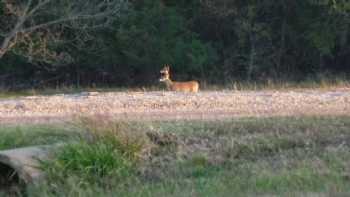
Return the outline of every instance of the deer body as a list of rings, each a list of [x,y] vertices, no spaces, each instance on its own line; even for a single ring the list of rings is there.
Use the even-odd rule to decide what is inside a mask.
[[[162,75],[160,79],[160,82],[164,82],[166,85],[168,90],[173,91],[192,92],[198,92],[199,88],[199,83],[196,81],[177,82],[173,81],[170,79],[169,66],[165,66],[160,72]]]
[[[166,84],[168,90],[173,91],[193,92],[198,92],[199,87],[199,83],[196,81],[178,82],[174,82],[169,79],[168,79],[163,82]]]

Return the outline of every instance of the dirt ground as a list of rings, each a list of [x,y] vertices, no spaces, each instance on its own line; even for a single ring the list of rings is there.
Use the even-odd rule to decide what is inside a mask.
[[[77,94],[63,94],[47,96],[34,96],[22,97],[14,99],[0,99],[0,124],[39,123],[44,123],[65,121],[69,121],[76,117],[94,115],[104,116],[119,119],[146,120],[196,119],[216,119],[242,117],[290,116],[299,115],[350,115],[350,89],[346,88],[331,90],[305,90],[283,91],[204,91],[197,93],[167,92],[160,91],[146,92],[84,92]]]

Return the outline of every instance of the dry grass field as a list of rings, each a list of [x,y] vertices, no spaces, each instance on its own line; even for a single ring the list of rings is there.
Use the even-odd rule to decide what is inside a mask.
[[[29,96],[10,99],[0,99],[0,123],[32,123],[66,121],[78,116],[99,115],[119,119],[150,120],[159,119],[163,120],[184,119],[216,119],[240,117],[260,117],[283,116],[342,115],[350,114],[350,90],[346,88],[341,89],[327,90],[294,90],[282,91],[267,90],[253,91],[204,91],[197,93],[165,92],[160,91],[144,92],[86,92],[74,94],[59,94],[47,96]]]
[[[52,160],[43,162],[41,167],[47,175],[43,181],[15,191],[0,188],[0,196],[168,196],[250,196],[350,196],[350,153],[350,90],[345,88],[329,90],[318,89],[239,91],[202,91],[198,93],[163,92],[159,91],[141,92],[84,92],[76,94],[59,94],[47,96],[27,96],[0,99],[0,150],[44,144],[67,143],[64,147],[54,152]]]

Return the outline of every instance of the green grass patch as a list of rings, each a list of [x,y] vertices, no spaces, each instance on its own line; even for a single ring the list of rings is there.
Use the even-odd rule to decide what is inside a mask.
[[[53,144],[57,142],[68,142],[76,139],[80,135],[78,131],[71,127],[54,125],[24,125],[20,126],[0,126],[0,150],[30,146],[35,145],[42,145]]]
[[[64,185],[66,184],[66,179],[73,176],[79,181],[88,185],[93,183],[102,186],[107,183],[105,181],[110,178],[122,180],[133,174],[133,166],[135,162],[124,154],[116,145],[115,143],[107,142],[96,142],[91,144],[86,142],[80,142],[67,145],[56,153],[57,157],[53,161],[43,162],[43,167],[48,175],[48,181]]]
[[[74,141],[56,152],[53,160],[44,162],[42,166],[48,176],[42,183],[27,187],[26,196],[232,196],[247,196],[275,195],[279,196],[336,195],[350,195],[350,117],[286,117],[264,118],[247,118],[224,121],[178,121],[130,122],[110,121],[103,119],[81,119],[74,128],[79,131]],[[68,141],[64,137],[53,141]]]

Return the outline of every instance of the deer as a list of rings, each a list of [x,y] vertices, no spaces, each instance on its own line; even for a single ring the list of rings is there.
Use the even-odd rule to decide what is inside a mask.
[[[172,91],[191,92],[198,92],[199,88],[199,83],[198,81],[194,81],[176,82],[171,80],[170,77],[170,66],[168,65],[166,65],[160,70],[161,76],[162,77],[158,80],[161,82],[165,83],[167,87],[168,90]]]

